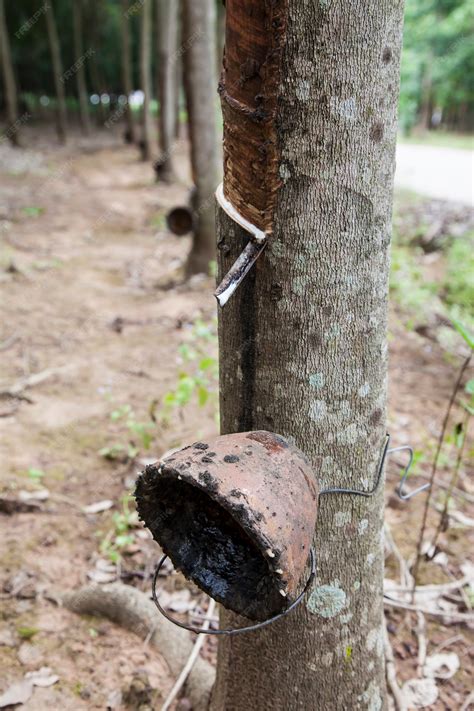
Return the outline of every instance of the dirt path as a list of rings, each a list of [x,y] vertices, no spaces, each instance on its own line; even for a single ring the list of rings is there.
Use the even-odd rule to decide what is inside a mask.
[[[99,542],[109,527],[110,513],[85,516],[78,508],[104,499],[119,501],[129,488],[139,465],[111,464],[97,454],[118,432],[109,418],[113,408],[128,403],[144,421],[152,398],[160,398],[176,379],[178,346],[188,325],[200,317],[208,319],[215,309],[210,280],[198,279],[184,290],[160,291],[154,287],[161,277],[178,266],[188,250],[188,240],[174,238],[163,229],[166,209],[187,199],[185,145],[180,149],[183,184],[156,188],[149,165],[138,162],[135,150],[118,145],[81,154],[74,145],[62,151],[48,144],[40,164],[26,175],[2,175],[2,321],[0,342],[8,344],[1,356],[1,387],[51,368],[53,374],[40,385],[24,392],[31,402],[4,399],[0,401],[2,488],[11,494],[37,488],[28,470],[45,472],[40,484],[52,493],[41,514],[18,514],[10,518],[0,545],[3,571],[0,588],[14,589],[19,575],[28,577],[26,589],[4,603],[7,628],[13,634],[14,646],[0,646],[3,688],[33,666],[48,665],[60,676],[60,683],[49,689],[36,689],[33,700],[24,708],[104,709],[109,693],[121,688],[138,668],[145,667],[154,687],[165,693],[172,683],[159,656],[134,637],[104,622],[83,621],[56,607],[43,597],[45,590],[73,588],[84,582],[97,561]],[[197,431],[192,416],[180,426],[179,439],[172,428],[155,443],[155,457]],[[206,433],[215,429],[211,417],[197,426]],[[31,641],[22,640],[19,628],[36,630]],[[127,433],[119,432],[119,440],[127,440]]]
[[[46,134],[33,150],[18,154],[3,146],[0,161],[3,171],[0,196],[2,321],[0,329],[1,389],[7,388],[29,376],[51,370],[44,382],[24,391],[25,401],[6,397],[0,400],[2,491],[12,497],[41,488],[50,492],[40,511],[2,516],[1,559],[2,629],[0,633],[0,693],[29,670],[48,665],[61,680],[49,689],[37,689],[24,709],[103,709],[141,668],[147,672],[152,686],[164,697],[173,683],[162,657],[134,636],[103,620],[79,619],[53,603],[59,590],[74,589],[102,571],[106,556],[101,545],[114,526],[114,515],[123,513],[122,497],[132,487],[140,462],[106,461],[97,451],[112,442],[127,443],[131,435],[122,421],[111,421],[111,411],[127,404],[138,422],[147,420],[151,401],[160,399],[175,384],[180,367],[178,348],[198,318],[209,321],[216,314],[211,280],[203,277],[168,291],[155,286],[182,263],[190,243],[170,235],[163,226],[167,208],[186,201],[188,168],[184,142],[178,150],[181,183],[170,186],[155,186],[149,165],[138,162],[136,151],[119,144],[118,139],[98,137],[86,143],[77,139],[66,149],[58,149]],[[408,334],[394,312],[391,327],[391,378],[390,429],[395,445],[411,441],[417,449],[432,443],[454,375],[439,346],[413,333]],[[172,418],[169,428],[160,430],[147,457],[157,457],[170,448],[212,433],[216,427],[211,411],[193,405]],[[392,464],[389,475],[387,515],[406,554],[412,549],[421,502],[401,507],[390,495],[399,475]],[[125,549],[120,570],[138,571],[146,578],[138,583],[145,590],[158,549],[138,527],[132,544]],[[464,675],[456,685],[446,682],[444,694],[451,703],[465,697]],[[414,676],[414,660],[399,642],[403,678]],[[114,509],[87,515],[81,507],[111,498]],[[411,633],[402,614],[393,618],[400,639],[410,639]],[[459,574],[456,558],[460,542],[450,542],[453,574]],[[432,629],[437,642],[454,633],[435,625]],[[458,653],[465,653],[465,643],[458,643]]]
[[[430,146],[406,144],[399,144],[397,146],[397,165],[395,177],[395,184],[400,187],[410,189],[418,193],[442,200],[449,200],[474,207],[474,152],[469,150]]]

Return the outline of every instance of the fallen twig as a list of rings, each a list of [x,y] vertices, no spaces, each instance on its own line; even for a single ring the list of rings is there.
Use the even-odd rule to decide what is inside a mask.
[[[205,634],[200,634],[196,640],[192,651],[183,669],[162,706],[161,711],[167,711],[181,689],[193,667],[198,657],[201,648],[205,640]],[[209,629],[210,624],[215,608],[215,601],[211,598],[202,627],[205,630]]]
[[[71,369],[71,365],[69,363],[68,365],[55,368],[49,368],[42,371],[20,379],[11,386],[0,391],[0,397],[9,397],[11,398],[29,400],[23,394],[25,390],[40,384],[46,380],[61,372]]]
[[[463,703],[460,709],[460,711],[468,711],[469,707],[474,704],[474,690],[473,692],[472,690]]]
[[[418,539],[415,562],[413,569],[413,589],[416,585],[418,576],[419,563],[421,558],[428,513],[433,492],[440,454],[448,424],[451,411],[453,406],[465,372],[471,360],[472,353],[464,361],[459,372],[450,397],[443,421],[432,466],[430,477],[430,485],[424,506],[422,522]]]
[[[465,585],[472,582],[472,576],[467,575],[462,578],[451,583],[427,585],[416,586],[415,590],[415,594],[431,594],[436,593],[441,595],[463,587]],[[384,588],[384,593],[407,593],[413,590],[411,586],[395,586],[392,588]]]
[[[447,494],[439,520],[438,525],[431,543],[432,547],[436,547],[438,539],[445,525],[447,526],[449,521],[449,515],[448,510],[452,495],[452,492],[458,480],[466,443],[470,418],[470,413],[467,409],[462,426],[462,440],[459,447],[455,465],[452,475]]]
[[[465,639],[463,635],[459,634],[445,640],[443,642],[436,646],[432,653],[437,654],[442,650],[458,642],[465,642]]]
[[[13,345],[17,342],[20,337],[18,333],[14,332],[11,336],[4,340],[0,345],[0,352],[3,352],[7,350]]]
[[[393,651],[389,638],[387,629],[384,623],[383,629],[384,641],[385,659],[387,683],[391,691],[395,706],[396,711],[406,711],[407,707],[402,691],[398,684],[396,673],[396,669]]]
[[[422,613],[433,616],[444,617],[467,622],[474,622],[474,613],[465,613],[454,611],[433,610],[433,609],[419,607],[419,606],[399,601],[384,595],[384,604],[389,606]]]
[[[419,678],[423,678],[424,674],[424,668],[426,661],[427,651],[426,628],[426,622],[425,617],[422,611],[418,610],[416,611],[417,621],[416,633],[418,641],[418,647],[417,670]]]

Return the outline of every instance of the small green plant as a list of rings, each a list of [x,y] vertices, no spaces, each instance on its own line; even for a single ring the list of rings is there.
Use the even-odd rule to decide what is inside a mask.
[[[461,309],[466,312],[472,311],[474,303],[474,263],[473,232],[461,238],[454,239],[448,250],[447,257],[447,270],[445,282],[446,302],[450,307],[456,305]]]
[[[32,467],[28,469],[28,476],[33,480],[37,482],[40,482],[46,475],[46,474],[43,470],[36,468]]]
[[[166,226],[166,215],[162,212],[157,212],[159,213],[154,214],[151,219],[151,226],[158,230],[163,230]]]
[[[216,356],[208,354],[210,350],[214,348],[217,341],[216,324],[215,320],[208,324],[199,319],[194,324],[187,342],[183,343],[179,346],[179,353],[184,367],[180,370],[176,387],[165,394],[159,416],[165,423],[169,421],[170,416],[173,410],[180,410],[195,397],[200,408],[209,403],[217,410],[218,396],[218,361]]]
[[[394,245],[392,249],[390,287],[391,293],[401,308],[408,316],[406,326],[411,330],[416,324],[416,320],[422,316],[426,321],[433,309],[437,288],[436,284],[427,282],[424,278],[423,273],[417,262],[418,250],[405,246]]]
[[[120,560],[122,551],[128,546],[134,543],[135,539],[133,530],[138,524],[138,516],[136,511],[130,509],[130,505],[132,498],[131,494],[127,494],[121,498],[121,510],[113,513],[112,518],[112,526],[102,539],[100,545],[100,550],[102,554],[108,557],[111,562],[116,563]]]
[[[217,340],[216,319],[208,324],[199,318],[192,325],[184,342],[180,344],[178,351],[181,367],[178,372],[175,386],[165,394],[161,402],[153,399],[148,410],[148,419],[140,420],[130,404],[123,404],[115,408],[109,416],[113,423],[123,423],[128,431],[129,437],[127,443],[115,442],[100,449],[98,454],[111,461],[127,461],[135,459],[142,450],[148,451],[164,429],[169,426],[173,414],[177,413],[181,415],[184,408],[194,400],[201,409],[208,405],[217,419],[218,395],[218,361],[214,353]]]
[[[141,446],[145,450],[149,449],[156,433],[156,424],[152,420],[148,421],[139,421],[132,407],[128,404],[124,404],[112,411],[110,418],[113,422],[123,421],[128,430],[131,437],[127,444],[115,443],[100,450],[99,454],[105,458],[111,460],[129,459],[132,460],[138,455]]]
[[[38,217],[44,212],[44,208],[36,206],[26,206],[22,208],[22,210],[23,214],[27,217],[37,218]]]
[[[22,640],[29,640],[33,638],[39,631],[37,628],[29,626],[19,626],[17,629],[17,633]]]

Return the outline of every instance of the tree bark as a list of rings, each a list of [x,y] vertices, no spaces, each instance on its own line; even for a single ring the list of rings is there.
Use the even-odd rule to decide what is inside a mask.
[[[127,102],[125,105],[126,137],[126,142],[131,143],[135,143],[135,128],[132,109],[129,102],[131,94],[133,90],[132,77],[132,58],[131,53],[129,19],[127,13],[129,6],[129,0],[122,0],[121,9],[121,57],[122,77],[123,91],[127,98]]]
[[[143,4],[141,10],[141,31],[140,64],[141,86],[144,96],[144,100],[142,110],[142,159],[145,161],[151,159],[152,153],[153,129],[152,125],[151,104],[152,92],[151,69],[151,31],[152,9],[151,0],[143,0]]]
[[[176,99],[175,95],[176,87],[175,68],[177,44],[178,20],[178,3],[167,0],[156,0],[157,32],[158,45],[157,60],[157,94],[159,98],[159,139],[161,155],[159,160],[160,164],[160,178],[166,182],[171,182],[174,176],[173,157],[172,150],[175,134],[176,114]]]
[[[4,0],[0,0],[0,31],[1,55],[5,94],[8,124],[4,134],[14,146],[19,146],[19,127],[18,123],[19,118],[18,103],[18,96],[13,67],[9,40],[5,14],[5,7]]]
[[[184,57],[186,98],[188,110],[193,179],[196,188],[194,209],[195,215],[195,225],[192,246],[186,265],[186,276],[201,272],[208,272],[210,261],[215,258],[215,212],[213,196],[219,177],[216,124],[215,39],[215,0],[184,0],[183,10],[184,30]]]
[[[85,68],[83,62],[83,34],[82,11],[83,9],[82,0],[75,0],[73,4],[74,48],[77,62],[78,62],[76,74],[77,78],[77,87],[79,102],[81,126],[82,130],[85,135],[90,135],[89,102],[86,81]]]
[[[221,89],[224,111],[224,194],[255,224],[270,233],[266,250],[219,316],[221,433],[265,429],[293,439],[311,460],[321,488],[340,486],[369,491],[375,479],[385,439],[387,352],[386,331],[390,235],[403,8],[402,0],[320,0],[281,0],[255,3],[250,0],[227,0],[226,64]],[[251,634],[223,639],[219,646],[217,677],[211,708],[215,711],[281,710],[325,711],[386,708],[383,648],[383,549],[382,545],[383,487],[371,498],[335,494],[322,497],[314,541],[318,565],[316,583],[302,604],[284,620]],[[218,207],[218,260],[222,278],[248,241],[248,235]],[[236,625],[238,618],[224,610],[221,626]],[[239,131],[243,125],[250,133],[246,143]]]
[[[57,31],[52,0],[45,5],[45,13],[48,37],[49,41],[56,94],[58,104],[57,111],[57,134],[60,142],[66,142],[67,121],[66,98],[60,47]]]

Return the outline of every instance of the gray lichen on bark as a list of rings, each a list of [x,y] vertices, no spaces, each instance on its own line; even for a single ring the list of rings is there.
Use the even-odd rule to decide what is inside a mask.
[[[290,0],[277,119],[282,184],[278,193],[272,234],[266,251],[219,318],[222,432],[265,428],[293,439],[311,459],[321,487],[342,485],[358,489],[372,488],[385,438],[385,415],[387,359],[386,328],[392,195],[403,3],[391,0],[312,1]],[[220,645],[217,680],[212,707],[215,711],[239,711],[247,708],[297,710],[369,709],[375,711],[385,707],[384,659],[381,645],[383,557],[382,539],[383,495],[381,488],[372,499],[335,495],[323,498],[314,541],[319,562],[316,583],[305,603],[286,619],[255,634],[224,640]],[[218,209],[219,270],[224,275],[249,238]],[[226,626],[237,621],[227,612],[222,621]]]

